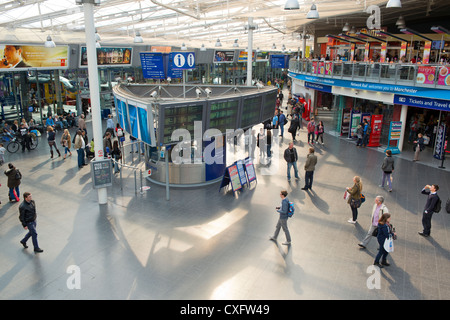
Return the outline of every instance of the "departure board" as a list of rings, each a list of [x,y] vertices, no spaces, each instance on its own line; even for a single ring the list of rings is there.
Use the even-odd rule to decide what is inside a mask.
[[[266,94],[263,110],[262,122],[273,117],[275,112],[276,104],[277,92],[275,91],[271,93]]]
[[[260,122],[261,108],[262,103],[262,99],[261,95],[256,97],[245,99],[243,101],[243,108],[240,128],[245,128],[258,123]]]
[[[191,139],[194,139],[194,121],[202,121],[203,115],[203,105],[185,106],[173,107],[166,107],[164,111],[165,118],[164,119],[164,143],[167,144],[171,143],[171,136],[173,132],[177,129],[187,129],[191,135]]]
[[[239,100],[233,100],[229,101],[217,102],[211,104],[210,121],[209,128],[219,129],[222,133],[226,133],[226,129],[236,129],[236,123],[238,111],[239,104]]]

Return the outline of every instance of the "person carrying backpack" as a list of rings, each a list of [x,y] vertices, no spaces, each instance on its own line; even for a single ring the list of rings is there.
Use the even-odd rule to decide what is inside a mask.
[[[271,240],[276,242],[281,228],[282,228],[285,234],[286,238],[286,242],[282,243],[284,245],[290,245],[291,243],[291,238],[287,223],[287,221],[289,217],[289,211],[290,203],[288,198],[287,197],[288,194],[286,190],[282,190],[280,193],[280,196],[282,200],[281,203],[281,207],[276,207],[278,213],[280,214],[278,222],[276,226],[274,234],[270,239]]]
[[[427,195],[427,201],[423,213],[422,219],[423,231],[418,234],[425,237],[430,237],[431,225],[431,220],[433,213],[441,211],[440,208],[437,208],[438,202],[440,203],[440,199],[436,192],[440,189],[438,185],[432,184],[434,185],[427,185],[422,189],[421,193]]]
[[[20,200],[20,195],[19,184],[20,186],[22,176],[19,170],[15,168],[15,166],[11,163],[8,164],[8,169],[4,171],[4,174],[8,177],[7,184],[7,185],[9,189],[9,201],[14,201],[19,202]]]

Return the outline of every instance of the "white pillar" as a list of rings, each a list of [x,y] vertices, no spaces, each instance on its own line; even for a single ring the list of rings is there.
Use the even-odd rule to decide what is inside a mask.
[[[302,43],[302,58],[306,58],[305,53],[306,55],[306,26],[304,26],[303,29],[302,40],[303,38]]]
[[[253,44],[253,17],[249,17],[248,20],[248,43],[247,64],[247,86],[252,86],[252,66],[253,60],[252,62]]]
[[[83,3],[85,23],[86,43],[88,63],[88,70],[90,93],[92,120],[92,126],[95,149],[95,160],[103,160],[103,144],[102,125],[100,101],[99,77],[98,72],[96,47],[94,17],[94,5],[91,3]],[[107,192],[106,188],[97,189],[99,204],[107,204]]]
[[[399,150],[402,151],[404,138],[405,136],[405,131],[407,123],[407,116],[408,106],[404,105],[402,105],[400,120],[402,123],[400,139],[398,145]]]

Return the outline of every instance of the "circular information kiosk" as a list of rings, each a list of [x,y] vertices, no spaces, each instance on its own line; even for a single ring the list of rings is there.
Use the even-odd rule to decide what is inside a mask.
[[[150,179],[154,183],[166,184],[167,167],[170,186],[199,186],[220,181],[227,165],[227,143],[236,144],[236,140],[248,134],[253,126],[272,118],[275,110],[277,91],[275,87],[241,86],[196,85],[122,84],[113,87],[116,112],[121,127],[132,136],[142,141],[146,146],[146,168],[152,171]]]

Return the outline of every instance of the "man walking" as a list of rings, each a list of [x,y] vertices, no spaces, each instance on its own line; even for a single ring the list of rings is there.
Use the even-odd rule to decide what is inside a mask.
[[[380,195],[375,198],[375,202],[372,210],[371,223],[370,227],[364,239],[358,244],[361,248],[365,249],[373,236],[373,231],[377,228],[380,217],[385,213],[389,213],[388,208],[385,206],[384,201],[384,197]]]
[[[294,146],[293,142],[289,142],[289,147],[285,150],[284,154],[284,158],[287,163],[287,178],[289,182],[291,178],[290,172],[291,170],[292,165],[294,167],[295,177],[297,179],[299,179],[297,165],[298,155],[295,147]]]
[[[29,248],[26,244],[27,240],[31,237],[34,248],[34,252],[40,253],[44,251],[39,247],[37,239],[36,224],[36,219],[37,215],[36,212],[36,208],[34,200],[32,200],[32,195],[28,192],[23,193],[24,201],[20,204],[19,209],[19,219],[23,226],[28,232],[24,238],[20,242],[24,248]]]
[[[286,240],[287,241],[281,244],[285,245],[289,245],[291,244],[291,240],[290,233],[288,228],[287,223],[289,208],[289,201],[287,197],[288,192],[284,190],[280,192],[280,196],[282,200],[281,205],[281,207],[276,207],[278,213],[280,214],[278,222],[276,226],[274,234],[269,240],[276,241],[279,234],[281,228],[282,228],[285,234]]]
[[[423,213],[422,222],[423,228],[423,232],[419,232],[419,235],[426,237],[430,237],[431,226],[431,222],[432,216],[435,211],[436,205],[439,199],[437,192],[439,189],[438,185],[432,184],[434,185],[427,185],[422,189],[421,193],[428,196],[426,204]]]
[[[307,190],[312,188],[314,169],[315,171],[315,166],[317,163],[317,157],[314,153],[315,151],[313,147],[309,147],[309,153],[307,156],[304,168],[305,170],[305,186],[301,189],[303,190]]]

